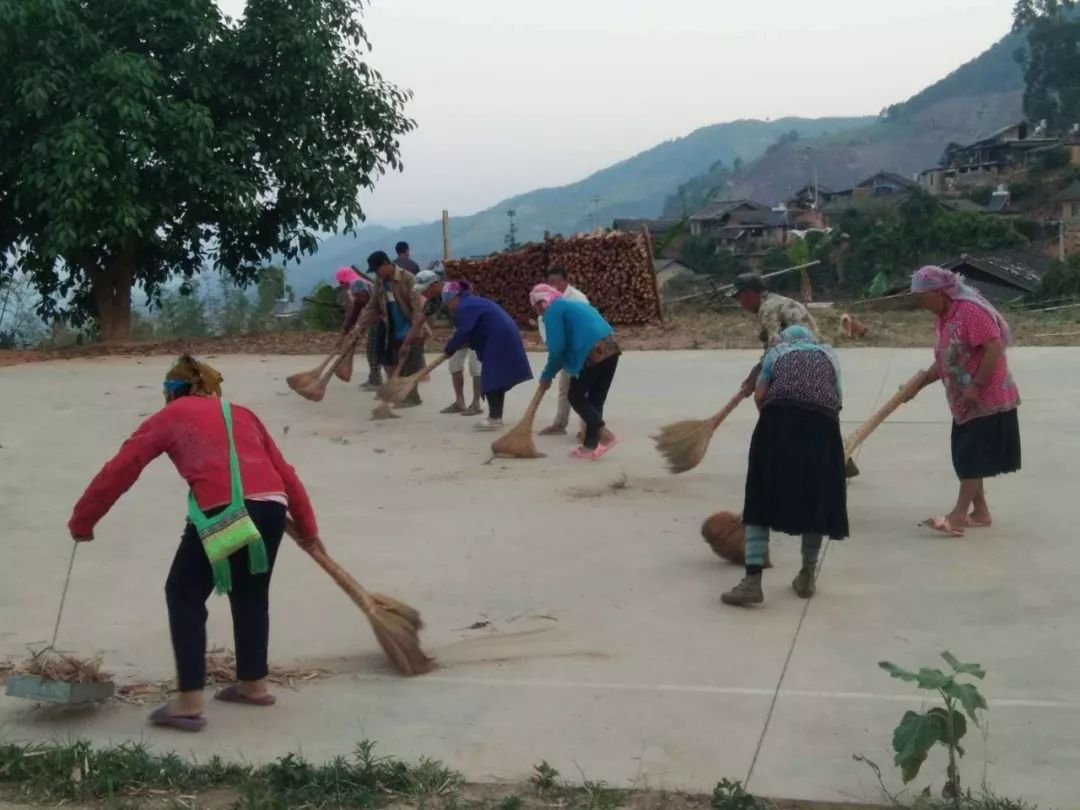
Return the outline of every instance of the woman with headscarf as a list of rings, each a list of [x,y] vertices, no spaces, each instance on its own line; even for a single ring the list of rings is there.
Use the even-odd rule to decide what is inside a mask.
[[[595,308],[588,304],[565,299],[559,291],[547,284],[538,284],[530,292],[530,302],[538,316],[543,321],[548,351],[548,360],[541,375],[540,386],[547,390],[559,372],[565,370],[571,377],[569,396],[570,405],[585,423],[583,443],[572,454],[579,458],[597,460],[617,444],[617,437],[605,426],[604,407],[617,367],[621,351],[614,337],[614,330]]]
[[[221,399],[221,375],[208,365],[186,354],[177,360],[164,378],[165,406],[142,423],[92,481],[75,506],[68,526],[75,542],[92,541],[96,525],[153,459],[166,453],[189,486],[188,518],[166,582],[166,599],[178,680],[179,697],[149,715],[152,724],[194,732],[205,726],[203,699],[205,676],[207,600],[214,590],[228,595],[233,619],[237,682],[214,695],[219,700],[253,706],[271,706],[276,699],[267,692],[269,617],[267,592],[288,512],[292,514],[305,549],[322,548],[314,513],[303,485],[254,412]]]
[[[1020,403],[1019,391],[1010,374],[1005,353],[1010,341],[1010,328],[1000,313],[976,290],[965,282],[962,276],[936,266],[926,266],[912,276],[911,289],[920,306],[936,314],[934,364],[923,372],[922,388],[941,380],[952,415],[951,451],[954,470],[960,482],[957,500],[951,512],[924,521],[927,527],[954,537],[963,536],[966,527],[987,527],[992,521],[985,494],[984,479],[1017,471],[1021,468],[1021,447],[1017,409]]]
[[[371,299],[374,287],[372,283],[362,276],[353,267],[341,267],[334,273],[340,289],[345,293],[346,316],[342,329],[343,336],[349,334],[353,329],[362,311]],[[382,384],[381,368],[379,362],[379,348],[385,340],[385,333],[381,322],[367,327],[366,356],[369,369],[368,380],[359,387],[364,390],[373,390]]]
[[[831,347],[816,340],[809,328],[796,325],[782,330],[779,343],[764,355],[754,394],[760,413],[751,442],[742,518],[745,526],[745,576],[741,583],[720,598],[724,604],[740,606],[763,603],[762,578],[771,530],[802,536],[802,566],[791,586],[801,598],[810,598],[816,591],[816,569],[824,535],[838,540],[848,537],[844,451],[839,422],[842,398],[839,362]]]
[[[441,298],[453,315],[455,331],[444,351],[451,357],[463,347],[472,348],[481,364],[480,388],[489,408],[488,419],[473,426],[478,430],[491,431],[503,428],[503,414],[506,393],[516,385],[533,377],[519,329],[510,316],[496,303],[486,298],[473,294],[467,281],[449,281],[443,287]]]

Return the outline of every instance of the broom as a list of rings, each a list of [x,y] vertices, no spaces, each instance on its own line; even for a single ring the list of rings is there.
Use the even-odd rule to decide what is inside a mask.
[[[491,450],[493,457],[526,458],[539,458],[545,455],[537,452],[533,438],[533,423],[541,401],[547,390],[538,386],[522,418],[517,425],[508,432],[491,443]]]
[[[292,375],[285,379],[289,387],[302,396],[312,401],[321,401],[324,395],[327,382],[348,354],[351,358],[351,354],[360,338],[359,334],[352,334],[347,337],[342,345],[338,346],[319,366],[312,370]]]
[[[392,412],[390,402],[379,401],[373,410],[371,420],[383,420],[401,418]],[[399,377],[401,373],[407,357],[403,353],[397,365],[390,376],[390,380]]]
[[[362,611],[367,618],[382,649],[400,674],[410,676],[425,674],[436,667],[436,662],[424,653],[419,644],[419,632],[423,625],[419,612],[414,608],[393,598],[368,592],[341,566],[322,550],[314,549],[307,552],[331,577]],[[286,524],[286,532],[295,539],[300,539],[295,523],[289,518]]]
[[[393,404],[401,404],[411,393],[425,375],[429,374],[449,358],[444,352],[438,359],[429,364],[419,371],[411,375],[404,377],[396,376],[378,388],[375,397],[381,401]]]
[[[353,342],[350,348],[345,351],[342,360],[335,369],[335,375],[341,380],[346,383],[351,382],[353,371],[356,342]]]
[[[888,417],[911,397],[915,396],[921,389],[924,373],[920,371],[906,383],[880,408],[862,425],[849,436],[845,443],[845,477],[851,478],[859,475],[860,471],[852,456],[854,452],[872,432],[884,422]]]
[[[683,473],[696,467],[704,457],[713,434],[717,428],[740,403],[745,397],[740,391],[718,413],[706,420],[686,420],[662,427],[657,435],[653,437],[657,449],[666,460],[668,468],[673,474]]]

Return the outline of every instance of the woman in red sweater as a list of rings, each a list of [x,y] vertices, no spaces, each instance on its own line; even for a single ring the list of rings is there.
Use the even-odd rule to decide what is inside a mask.
[[[314,512],[304,487],[258,418],[244,407],[224,405],[220,398],[221,375],[208,365],[183,354],[168,373],[164,383],[165,407],[144,421],[113,458],[97,474],[75,506],[68,526],[75,542],[92,541],[94,526],[135,482],[145,466],[165,452],[191,489],[193,515],[211,517],[227,512],[232,501],[230,447],[226,418],[230,419],[242,491],[243,504],[254,526],[240,522],[227,526],[226,544],[247,526],[244,544],[211,565],[212,539],[204,540],[190,519],[186,525],[165,585],[169,622],[178,675],[179,698],[150,714],[151,723],[191,731],[202,729],[205,674],[207,600],[215,588],[228,593],[233,619],[238,682],[214,696],[223,701],[259,706],[271,706],[276,699],[267,692],[269,615],[268,600],[270,577],[284,531],[287,511],[294,517],[304,548],[321,547]]]

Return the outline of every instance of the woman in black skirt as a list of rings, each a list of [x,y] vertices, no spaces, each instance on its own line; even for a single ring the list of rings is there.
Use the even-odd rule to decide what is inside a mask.
[[[842,405],[839,365],[832,348],[817,341],[807,327],[793,325],[781,332],[781,342],[765,355],[754,396],[761,413],[751,441],[743,516],[746,539],[746,574],[741,583],[721,597],[724,604],[742,606],[764,602],[761,579],[771,530],[802,536],[802,568],[791,585],[801,598],[810,598],[815,592],[816,567],[824,535],[838,540],[848,537],[844,453],[838,418]]]
[[[1020,400],[1018,389],[1010,374],[1005,353],[1011,338],[1008,324],[997,310],[959,275],[939,267],[927,266],[913,274],[911,289],[921,306],[936,315],[935,364],[923,372],[922,388],[941,380],[952,413],[951,448],[954,471],[959,479],[959,491],[956,503],[949,513],[926,519],[924,526],[952,537],[962,537],[966,528],[989,527],[992,521],[985,494],[983,479],[1017,471],[1021,468],[1021,447],[1017,410]]]

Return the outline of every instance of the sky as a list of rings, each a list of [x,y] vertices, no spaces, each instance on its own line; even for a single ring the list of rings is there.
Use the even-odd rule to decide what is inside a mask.
[[[906,99],[982,52],[1010,30],[1013,0],[662,0],[371,0],[363,20],[373,47],[369,62],[398,85],[415,93],[406,111],[419,127],[401,141],[405,172],[386,175],[363,201],[369,222],[395,225],[437,219],[444,207],[454,215],[472,214],[516,193],[569,183],[662,142],[706,125],[744,118],[813,117],[875,114],[888,105]],[[218,0],[224,11],[240,15],[245,0]]]

